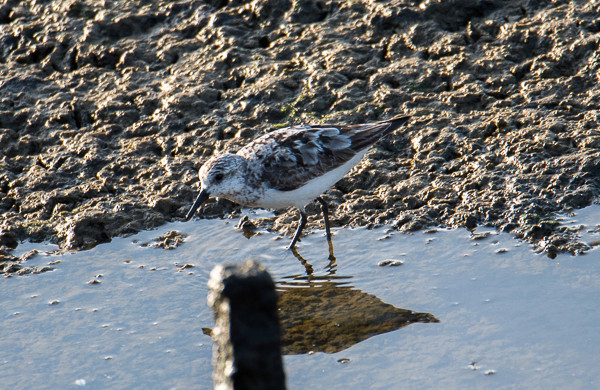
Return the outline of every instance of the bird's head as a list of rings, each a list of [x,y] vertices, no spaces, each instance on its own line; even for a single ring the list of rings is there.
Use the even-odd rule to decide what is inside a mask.
[[[244,158],[235,154],[227,153],[210,158],[199,170],[199,177],[201,185],[201,191],[189,212],[186,216],[186,220],[190,219],[198,208],[210,197],[221,197],[235,201],[236,195],[240,193],[244,187],[245,179],[243,173],[245,171],[247,162]]]

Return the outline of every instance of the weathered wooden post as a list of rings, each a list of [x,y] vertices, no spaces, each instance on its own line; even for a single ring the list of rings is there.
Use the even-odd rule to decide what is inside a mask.
[[[215,369],[213,376],[215,388],[219,390],[232,389],[238,390],[245,389],[285,389],[285,379],[281,354],[281,333],[277,313],[277,296],[273,281],[264,267],[256,262],[250,261],[242,264],[217,265],[210,274],[208,301],[213,310],[215,318],[215,326],[212,333],[215,344],[213,354],[213,362]]]

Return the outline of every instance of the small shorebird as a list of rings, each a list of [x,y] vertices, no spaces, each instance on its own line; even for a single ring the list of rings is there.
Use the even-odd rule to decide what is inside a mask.
[[[370,146],[387,134],[399,128],[409,120],[410,116],[400,116],[384,121],[354,125],[320,125],[288,127],[265,134],[239,150],[236,154],[225,153],[212,157],[199,170],[201,190],[193,205],[186,216],[186,220],[190,219],[201,204],[211,197],[222,197],[245,206],[276,209],[295,207],[300,210],[300,221],[289,248],[293,250],[307,221],[304,206],[315,199],[320,202],[325,224],[327,239],[332,250],[327,203],[319,196],[337,182],[359,162]]]

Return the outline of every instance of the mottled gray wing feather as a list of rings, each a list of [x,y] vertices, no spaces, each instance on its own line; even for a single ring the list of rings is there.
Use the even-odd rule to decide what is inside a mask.
[[[255,172],[257,179],[266,182],[270,187],[284,191],[296,190],[310,180],[344,164],[359,152],[376,142],[390,127],[391,123],[387,121],[364,125],[344,126],[324,125],[291,127],[275,131],[259,138],[239,151],[239,155],[255,162],[250,164],[262,168],[259,172]]]

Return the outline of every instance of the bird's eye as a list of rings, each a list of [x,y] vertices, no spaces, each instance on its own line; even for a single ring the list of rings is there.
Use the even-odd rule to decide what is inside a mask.
[[[223,180],[224,176],[222,173],[217,173],[219,174],[216,174],[214,178],[216,182],[221,182]]]

